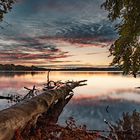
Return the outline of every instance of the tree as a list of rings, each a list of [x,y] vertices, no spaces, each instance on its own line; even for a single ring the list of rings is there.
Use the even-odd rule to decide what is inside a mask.
[[[135,78],[137,74],[140,69],[140,5],[139,0],[105,0],[107,1],[103,3],[101,7],[102,7],[109,12],[108,17],[111,21],[114,21],[118,19],[120,20],[120,23],[116,25],[116,28],[118,32],[119,36],[117,40],[111,45],[110,50],[111,55],[114,57],[112,62],[111,64],[115,66],[117,65],[118,66],[123,70],[124,74],[133,74]]]
[[[33,125],[35,125],[37,121],[39,116],[42,116],[43,113],[49,113],[46,115],[50,115],[48,117],[50,116],[50,118],[48,118],[48,122],[52,120],[55,124],[63,108],[73,96],[72,91],[73,93],[73,89],[77,87],[87,85],[83,82],[86,82],[86,80],[81,80],[83,81],[79,81],[73,82],[75,81],[69,81],[65,83],[57,82],[55,82],[53,81],[55,84],[55,86],[50,85],[46,84],[44,88],[42,90],[42,94],[39,95],[35,97],[34,96],[35,86],[31,90],[27,88],[26,89],[30,90],[28,94],[21,99],[16,101],[20,101],[20,103],[10,107],[10,108],[0,111],[0,140],[11,140],[12,136],[13,137],[16,130],[22,130],[26,125],[30,123]],[[49,83],[52,82],[52,81],[49,81]],[[31,98],[29,97],[33,97],[35,98]],[[52,87],[51,89],[49,88]],[[52,115],[51,113],[52,111]]]
[[[4,20],[3,19],[4,14],[5,14],[12,9],[12,5],[17,1],[15,0],[0,0],[0,21]]]

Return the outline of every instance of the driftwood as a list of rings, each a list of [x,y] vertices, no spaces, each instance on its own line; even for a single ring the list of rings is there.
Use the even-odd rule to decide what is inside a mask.
[[[55,125],[57,130],[57,123],[60,116],[64,108],[71,99],[73,96],[73,94],[70,94],[66,99],[62,100],[61,99],[57,102],[52,105],[48,110],[47,112],[43,113],[42,114],[39,118],[38,116],[37,122],[34,122],[34,123],[31,121],[27,124],[25,128],[20,132],[19,131],[17,135],[15,132],[15,135],[13,139],[14,140],[18,138],[16,137],[21,137],[21,139],[31,140],[29,139],[33,136],[36,137],[37,133],[38,130],[42,130],[42,129],[49,132],[48,129],[50,130],[50,127],[52,131],[52,126],[55,127]],[[46,135],[47,137],[47,134]]]
[[[35,124],[39,116],[48,111],[48,117],[53,108],[60,103],[61,99],[62,100],[68,101],[71,97],[70,92],[76,87],[85,85],[87,85],[82,83],[86,81],[87,80],[82,80],[84,81],[73,82],[69,82],[66,84],[56,89],[43,91],[43,93],[42,94],[32,98],[33,99],[23,101],[9,108],[2,111],[0,111],[0,140],[10,140],[13,138],[15,131],[20,129],[21,130],[25,128],[26,125],[27,127],[28,122],[33,121],[34,121]],[[52,121],[56,122],[58,118],[54,118],[54,120]],[[60,112],[57,113],[60,114],[62,110],[60,109],[59,108]],[[65,99],[69,96],[68,100]],[[67,102],[64,103],[64,104],[65,105]],[[62,105],[61,105],[62,107],[64,106]],[[51,109],[50,110],[50,111],[47,110]],[[55,109],[54,112],[56,112]],[[57,114],[56,116],[58,116]]]
[[[42,116],[39,117],[37,121],[37,126],[39,124],[40,125],[42,120],[45,120],[46,124],[49,124],[47,125],[52,124],[56,124],[58,121],[59,117],[67,103],[70,101],[73,96],[73,95],[72,93],[69,97],[63,100],[62,99],[58,100],[58,102],[52,105],[47,112],[43,113]]]

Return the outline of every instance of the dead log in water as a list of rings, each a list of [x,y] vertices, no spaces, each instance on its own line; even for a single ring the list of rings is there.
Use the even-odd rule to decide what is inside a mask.
[[[61,100],[63,99],[58,100],[58,102],[54,104],[49,108],[47,112],[43,113],[42,116],[39,117],[37,121],[37,124],[35,125],[41,125],[43,119],[43,124],[45,119],[45,124],[49,124],[47,125],[52,124],[56,124],[57,123],[60,116],[64,108],[71,99],[73,96],[73,94],[69,94],[71,95],[66,98],[67,99]]]
[[[10,107],[10,108],[0,111],[0,140],[11,140],[16,130],[22,129],[32,120],[37,120],[38,117],[43,113],[47,112],[50,107],[57,101],[59,101],[65,99],[74,88],[80,86],[87,85],[82,83],[86,81],[87,80],[83,80],[83,81],[74,82],[70,82],[61,87],[60,87],[57,89],[44,91],[42,94],[32,98],[33,99],[27,100],[26,100],[15,105]]]

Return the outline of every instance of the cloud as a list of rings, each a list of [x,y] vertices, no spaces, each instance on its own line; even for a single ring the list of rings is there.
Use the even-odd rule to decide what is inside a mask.
[[[107,40],[111,40],[115,39],[117,35],[112,24],[112,23],[103,20],[98,23],[83,23],[81,22],[77,23],[73,21],[74,22],[69,23],[64,21],[62,23],[58,23],[63,25],[65,25],[65,27],[59,31],[56,35],[56,36],[61,37],[73,39],[82,39],[80,38],[84,39],[83,41],[81,40],[83,43],[88,43],[84,40],[87,39],[88,42],[90,42],[90,38],[92,42],[92,39],[97,40],[101,42],[103,42]]]
[[[62,61],[59,63],[64,63],[68,64],[72,62],[67,62],[71,59],[73,62],[75,65],[74,59],[79,60],[75,57],[82,57],[89,51],[85,49],[90,47],[90,51],[95,48],[95,52],[99,47],[101,51],[101,49],[108,46],[117,36],[112,23],[108,22],[106,18],[106,12],[99,7],[104,0],[52,0],[42,0],[38,1],[32,0],[22,0],[15,5],[10,13],[6,14],[5,21],[7,21],[2,23],[5,28],[1,30],[0,41],[0,63],[9,63],[14,61],[14,63],[26,63],[31,64],[31,63],[39,65],[39,63],[53,63],[58,61]],[[83,53],[79,54],[79,56],[76,56],[75,51],[80,52],[81,49]],[[90,61],[90,57],[88,54],[87,58],[88,57],[87,61]],[[81,64],[85,62],[83,62],[76,62]]]
[[[58,60],[56,61],[52,60],[51,63],[56,63],[54,64],[59,63],[76,63],[74,62],[78,63],[76,62],[82,62],[80,60],[72,61],[62,61]]]
[[[65,58],[70,56],[68,52],[67,51],[63,51],[61,50],[56,46],[52,44],[50,44],[44,41],[44,42],[38,39],[40,38],[32,38],[26,37],[28,38],[20,38],[14,39],[16,38],[10,39],[8,41],[8,37],[7,39],[0,40],[0,62],[2,63],[6,61],[8,61],[12,63],[13,61],[16,62],[21,62],[25,61],[26,63],[30,61],[32,61],[33,62],[38,60],[43,61],[49,62],[50,61],[62,58]]]
[[[47,12],[49,17],[50,16],[53,14],[61,15],[65,16],[64,15],[68,16],[72,14],[76,16],[80,15],[80,13],[88,14],[93,15],[94,15],[94,12],[97,11],[96,14],[97,16],[97,12],[100,13],[103,11],[100,8],[100,6],[103,2],[103,0],[75,0],[77,1],[73,0],[42,0],[38,1],[30,0],[23,0],[19,2],[18,2],[15,8],[18,12],[17,15],[22,14],[22,16],[26,16],[28,13],[28,16],[35,15],[35,12],[37,16],[39,12],[40,13],[42,14]]]
[[[6,18],[7,21],[13,26],[8,26],[2,33],[6,36],[20,36],[24,37],[29,36],[31,37],[48,36],[60,38],[64,38],[74,43],[75,42],[85,44],[92,44],[96,41],[105,42],[103,41],[109,40],[109,41],[116,38],[116,33],[112,24],[112,23],[108,22],[106,16],[106,12],[100,8],[100,6],[103,1],[103,0],[68,0],[42,0],[38,1],[30,0],[25,0],[18,3],[13,10]]]
[[[101,10],[100,6],[103,1],[103,0],[74,0],[42,0],[38,1],[30,0],[24,0],[16,4],[12,11],[13,12],[8,13],[5,19],[6,20],[12,25],[12,29],[9,25],[8,30],[3,32],[7,35],[18,34],[18,33],[23,34],[32,34],[40,36],[44,34],[50,35],[54,35],[65,27],[65,25],[70,26],[71,26],[71,23],[75,23],[78,22],[86,24],[84,23],[90,22],[95,23],[100,21],[106,17],[105,14],[104,10]]]
[[[84,64],[80,64],[76,63],[80,61],[73,61],[69,64],[68,65],[67,61],[63,61],[63,62],[56,64],[58,63],[52,64],[54,63],[45,65],[38,65],[41,67],[54,68],[74,68],[87,67],[93,67],[93,65],[85,63]],[[66,65],[66,63],[67,63],[67,64]]]

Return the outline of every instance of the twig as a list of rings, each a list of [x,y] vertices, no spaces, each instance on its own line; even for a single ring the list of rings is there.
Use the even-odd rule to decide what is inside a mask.
[[[117,134],[116,135],[116,130],[114,128],[111,123],[106,120],[103,121],[109,126],[109,127],[112,131],[112,133],[113,133],[116,140],[119,140]]]
[[[106,112],[109,113],[109,106],[106,107]]]
[[[50,79],[50,74],[51,70],[49,70],[47,76],[47,83],[49,83]]]
[[[29,93],[24,96],[22,100],[28,99],[35,96],[34,93],[34,92],[36,89],[34,84],[33,89],[30,89],[26,87],[24,87],[25,89],[30,90]]]
[[[12,97],[10,97],[0,96],[0,99],[3,99],[12,100]]]

